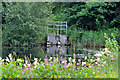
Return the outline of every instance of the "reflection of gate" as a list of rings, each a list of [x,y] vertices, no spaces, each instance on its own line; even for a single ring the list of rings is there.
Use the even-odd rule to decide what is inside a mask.
[[[48,22],[47,27],[47,44],[57,44],[57,41],[60,41],[62,45],[63,44],[66,44],[67,40],[67,22],[63,22],[53,21],[52,22]]]
[[[47,55],[57,55],[55,54],[62,55],[66,55],[67,51],[67,49],[64,45],[59,47],[60,46],[52,45],[51,47],[47,47]]]

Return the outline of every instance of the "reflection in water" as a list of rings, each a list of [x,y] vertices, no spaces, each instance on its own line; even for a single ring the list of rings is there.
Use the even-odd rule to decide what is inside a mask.
[[[62,55],[68,57],[72,57],[74,52],[73,53],[73,48],[70,46],[63,46],[65,45],[59,46],[53,45],[51,46],[46,46],[48,47],[43,46],[33,47],[3,47],[2,50],[2,57],[5,58],[7,57],[5,56],[7,56],[11,53],[16,52],[17,56],[20,58],[24,58],[24,56],[26,56],[30,57],[30,53],[31,55],[32,60],[34,57],[39,58],[41,58],[43,61],[46,56],[51,56]],[[88,53],[92,54],[90,55],[93,56],[95,52],[91,50],[90,51],[86,49],[85,50],[83,49],[79,50],[76,50],[75,53],[77,56],[75,57],[80,58],[84,58],[85,55],[86,57]]]
[[[67,49],[65,45],[60,45],[62,46],[57,45],[59,46],[53,45],[49,47],[47,47],[47,55],[65,55],[67,53]]]

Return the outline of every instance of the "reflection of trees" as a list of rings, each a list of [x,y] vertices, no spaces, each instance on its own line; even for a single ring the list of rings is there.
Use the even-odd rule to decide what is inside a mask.
[[[25,48],[21,47],[23,48],[19,47],[13,48],[8,47],[4,47],[2,53],[3,54],[2,57],[4,58],[10,54],[11,53],[16,52],[17,56],[22,57],[20,58],[24,58],[24,56],[26,56],[30,57],[30,53],[32,57],[32,59],[35,57],[43,59],[44,58],[46,54],[44,45],[43,47],[36,47],[32,48],[24,47]],[[44,52],[43,53],[43,51],[44,51]]]

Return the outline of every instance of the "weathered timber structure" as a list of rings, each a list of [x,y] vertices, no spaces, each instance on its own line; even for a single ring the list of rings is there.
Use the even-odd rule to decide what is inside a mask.
[[[47,27],[47,45],[58,44],[63,44],[63,45],[67,43],[67,22],[63,22],[53,21],[52,22],[48,22]]]

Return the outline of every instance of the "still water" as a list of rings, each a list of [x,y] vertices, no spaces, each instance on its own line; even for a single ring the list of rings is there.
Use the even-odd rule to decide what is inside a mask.
[[[43,59],[48,56],[69,56],[67,57],[73,56],[73,52],[74,53],[78,56],[76,57],[80,57],[84,58],[85,55],[86,57],[89,52],[91,55],[95,55],[93,54],[97,53],[97,49],[83,48],[81,48],[77,47],[75,51],[73,50],[72,46],[63,46],[65,45],[61,46],[55,46],[57,45],[48,46],[40,46],[40,45],[36,47],[3,47],[2,50],[2,57],[5,58],[7,57],[5,56],[7,56],[11,53],[15,52],[17,55],[17,57],[21,58],[25,58],[23,57],[26,56],[30,57],[30,53],[31,54],[31,58],[35,58],[34,57]]]

